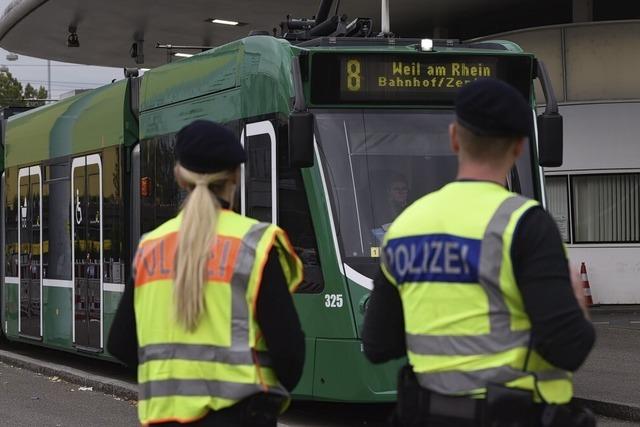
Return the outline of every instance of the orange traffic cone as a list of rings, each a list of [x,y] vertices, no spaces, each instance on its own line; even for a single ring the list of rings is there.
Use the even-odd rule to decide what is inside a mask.
[[[584,262],[581,263],[580,275],[584,292],[585,299],[587,303],[588,307],[593,305],[593,300],[591,295],[591,291],[588,279],[586,268],[586,266]]]

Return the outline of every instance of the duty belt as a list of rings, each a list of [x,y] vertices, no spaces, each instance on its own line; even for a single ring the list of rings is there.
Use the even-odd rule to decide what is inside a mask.
[[[485,407],[485,399],[475,399],[465,396],[448,396],[432,392],[424,392],[425,407],[429,408],[429,415],[464,419],[469,420],[475,420],[480,419]]]

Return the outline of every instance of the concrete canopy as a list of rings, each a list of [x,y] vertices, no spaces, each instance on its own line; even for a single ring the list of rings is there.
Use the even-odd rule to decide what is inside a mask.
[[[216,46],[247,35],[252,29],[273,31],[286,16],[311,18],[317,11],[320,0],[76,0],[15,0],[6,9],[0,21],[0,46],[10,51],[36,57],[69,62],[108,66],[137,66],[129,51],[136,40],[144,40],[144,63],[139,67],[153,67],[167,62],[167,50],[154,48],[157,44]],[[449,37],[461,39],[523,27],[567,22],[571,16],[571,0],[565,0],[439,0],[391,0],[391,30],[401,36],[414,37]],[[376,0],[341,0],[339,13],[348,15],[350,19],[358,17],[372,17],[376,25],[375,32],[379,32],[380,2]],[[67,47],[68,26],[76,26],[80,47]],[[239,21],[247,25],[233,27],[207,22],[212,18]]]

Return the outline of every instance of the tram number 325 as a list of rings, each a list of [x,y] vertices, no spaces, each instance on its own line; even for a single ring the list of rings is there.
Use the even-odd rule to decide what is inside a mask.
[[[343,295],[341,294],[326,294],[325,293],[324,298],[325,307],[330,308],[339,308],[343,307]]]

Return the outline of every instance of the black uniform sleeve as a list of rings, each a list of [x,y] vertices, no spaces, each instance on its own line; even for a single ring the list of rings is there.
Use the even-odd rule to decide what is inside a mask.
[[[403,312],[401,299],[397,288],[390,283],[380,270],[374,280],[374,287],[367,305],[362,334],[364,352],[367,359],[373,363],[380,363],[406,356],[406,347]]]
[[[257,321],[262,331],[275,372],[282,385],[289,390],[293,389],[297,384],[301,376],[305,358],[305,347],[304,336],[291,294],[289,292],[285,277],[277,255],[277,251],[275,248],[270,251],[268,260],[265,266],[257,302]]]
[[[107,349],[111,355],[130,367],[137,367],[138,363],[138,346],[134,307],[134,284],[132,279],[126,286],[111,326],[107,344]]]
[[[525,309],[530,319],[532,327],[532,345],[547,361],[559,368],[570,371],[576,371],[585,360],[595,342],[595,332],[593,326],[584,316],[574,296],[570,278],[569,269],[560,234],[553,218],[541,208],[532,208],[521,220],[515,232],[512,247],[512,255],[514,274],[523,299]]]

